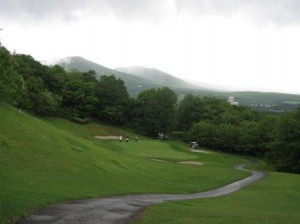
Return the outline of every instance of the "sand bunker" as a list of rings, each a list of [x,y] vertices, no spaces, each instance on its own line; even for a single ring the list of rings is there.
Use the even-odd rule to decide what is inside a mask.
[[[176,163],[180,164],[195,165],[203,165],[203,163],[195,161],[181,161]],[[162,162],[167,163],[171,163],[173,162],[164,161],[166,160],[154,159],[150,159],[153,161]]]
[[[191,149],[192,152],[201,153],[207,154],[211,152],[205,150]]]
[[[162,162],[166,162],[164,163],[168,162],[168,161],[157,159],[150,159],[153,161]]]
[[[203,163],[195,161],[182,161],[177,163],[182,164],[195,165],[202,165]]]
[[[95,138],[100,139],[104,139],[105,140],[109,139],[114,140],[119,139],[119,136],[95,136]]]

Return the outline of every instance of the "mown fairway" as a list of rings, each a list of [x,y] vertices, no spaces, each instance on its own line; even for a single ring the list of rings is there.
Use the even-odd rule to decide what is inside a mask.
[[[271,172],[266,178],[240,191],[226,196],[215,198],[168,203],[147,208],[132,224],[154,224],[159,223],[170,224],[177,223],[196,224],[200,223],[211,224],[293,224],[298,224],[300,219],[300,191],[300,176],[294,174],[276,173]]]
[[[14,222],[23,216],[27,215],[35,209],[63,201],[84,198],[143,193],[180,193],[201,191],[217,187],[249,175],[249,173],[233,170],[233,165],[245,160],[216,153],[203,154],[199,153],[189,153],[185,144],[169,141],[163,142],[139,137],[139,142],[120,143],[115,140],[98,140],[93,137],[99,135],[120,135],[134,137],[134,133],[127,131],[97,124],[80,125],[60,119],[41,119],[19,112],[15,109],[4,104],[0,104],[0,223],[7,223]],[[203,166],[197,166],[177,164],[177,161],[192,160],[203,162]],[[159,159],[167,161],[162,163],[151,159]]]

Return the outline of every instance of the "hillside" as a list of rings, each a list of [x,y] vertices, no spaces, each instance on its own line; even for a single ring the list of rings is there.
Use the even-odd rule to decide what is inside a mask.
[[[53,203],[82,198],[101,197],[111,195],[146,193],[173,193],[201,191],[223,185],[248,175],[249,174],[241,171],[233,171],[233,165],[244,160],[235,157],[225,156],[217,153],[203,154],[188,152],[185,144],[170,141],[162,142],[149,139],[139,136],[139,141],[121,144],[115,140],[98,140],[93,136],[122,135],[132,137],[137,134],[120,129],[93,123],[86,125],[79,125],[66,120],[54,118],[43,119],[32,116],[0,102],[0,116],[6,119],[0,119],[0,223],[12,223],[36,209]],[[175,162],[191,159],[205,163],[201,168],[188,165],[180,165]],[[171,161],[168,163],[153,161],[154,158]]]
[[[135,67],[117,68],[116,70],[108,68],[103,66],[80,57],[68,57],[55,62],[67,70],[77,70],[83,72],[90,70],[94,70],[98,77],[105,75],[114,75],[124,81],[130,95],[135,96],[142,91],[147,89],[160,87],[167,86],[180,93],[184,90],[197,89],[204,89],[200,87],[189,83],[157,69],[153,69],[141,67]]]
[[[116,70],[136,75],[152,83],[154,83],[158,85],[167,86],[173,89],[204,89],[199,86],[195,85],[193,85],[185,81],[175,77],[169,74],[154,68],[147,68],[139,66],[136,66],[132,67],[122,67],[116,68]]]
[[[99,77],[103,75],[114,75],[114,76],[123,80],[127,88],[130,95],[135,96],[142,91],[147,89],[160,87],[158,86],[162,86],[151,82],[150,83],[144,80],[146,79],[144,79],[135,75],[119,71],[108,68],[93,62],[85,59],[81,57],[69,57],[57,61],[56,64],[60,65],[61,66],[68,71],[75,70],[82,72],[87,72],[85,71],[93,70],[95,71],[97,76]]]
[[[227,100],[229,96],[234,96],[235,101],[239,102],[240,105],[251,107],[253,109],[261,111],[280,112],[286,111],[295,110],[300,107],[300,95],[282,93],[270,92],[257,92],[253,91],[237,92],[222,91],[204,90],[192,90],[190,91],[183,91],[184,94],[192,93],[195,95],[222,98]]]
[[[208,151],[204,154],[188,152],[186,146],[179,142],[164,142],[152,140],[139,136],[139,141],[135,143],[122,144],[115,140],[99,140],[94,138],[95,135],[107,136],[124,134],[132,137],[136,134],[117,128],[93,123],[86,125],[81,125],[65,120],[56,118],[40,119],[32,116],[0,102],[0,116],[5,119],[0,119],[0,224],[13,223],[37,209],[55,203],[83,198],[97,198],[112,195],[147,193],[176,193],[201,191],[223,185],[246,176],[248,173],[233,170],[232,166],[245,160],[224,154]],[[298,223],[299,217],[299,175],[271,172],[264,180],[237,193],[224,197],[218,198],[168,203],[154,208],[147,208],[147,214],[138,218],[146,218],[153,223],[196,223],[200,218],[204,223],[221,221],[225,223],[242,222],[246,219],[248,224],[261,223]],[[202,166],[181,165],[176,161],[190,160],[202,162]],[[237,200],[242,206],[236,207]],[[200,215],[199,211],[206,211]],[[169,162],[159,162],[163,160]]]

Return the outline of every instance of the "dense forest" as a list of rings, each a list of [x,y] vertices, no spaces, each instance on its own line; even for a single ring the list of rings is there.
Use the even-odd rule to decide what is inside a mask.
[[[50,116],[61,117],[83,123],[93,120],[99,121],[114,125],[133,129],[142,134],[153,137],[160,133],[164,135],[175,133],[181,133],[181,137],[186,141],[197,141],[200,145],[224,152],[248,155],[266,158],[277,171],[300,173],[300,109],[294,112],[288,112],[280,114],[273,114],[254,111],[244,106],[232,106],[227,101],[210,97],[201,97],[187,94],[179,103],[176,93],[171,89],[167,87],[146,90],[142,92],[135,98],[130,98],[123,81],[112,75],[108,76],[104,75],[97,79],[95,71],[80,72],[76,71],[67,72],[60,66],[47,66],[43,65],[30,56],[19,54],[12,54],[4,47],[0,45],[0,100],[11,104],[18,108],[39,116]]]

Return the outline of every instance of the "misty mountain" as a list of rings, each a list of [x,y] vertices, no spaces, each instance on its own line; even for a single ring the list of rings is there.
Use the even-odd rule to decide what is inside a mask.
[[[192,89],[201,89],[201,87],[196,86],[175,77],[171,75],[156,69],[151,69],[142,67],[138,67],[118,68],[118,70],[111,69],[98,64],[80,57],[70,57],[58,60],[51,64],[57,64],[61,66],[68,71],[76,70],[82,72],[86,72],[89,70],[95,70],[97,77],[104,75],[112,75],[123,80],[127,88],[130,95],[135,96],[144,90],[152,88],[156,88],[160,87],[167,86],[171,88],[175,91],[179,93],[184,90],[185,91]]]
[[[150,82],[160,86],[167,86],[173,89],[203,89],[202,87],[195,85],[192,84],[180,79],[173,76],[167,73],[154,68],[149,68],[138,66],[134,66],[132,67],[122,67],[116,68],[116,70],[136,75]]]
[[[194,95],[214,97],[226,99],[230,96],[234,96],[236,101],[241,105],[246,105],[258,110],[273,111],[294,110],[300,106],[300,95],[278,93],[254,92],[233,92],[211,89],[205,88],[195,85],[189,83],[157,69],[141,67],[133,67],[117,68],[117,70],[111,69],[85,59],[81,57],[69,57],[47,64],[57,64],[69,71],[76,70],[82,72],[86,72],[93,69],[96,73],[97,77],[101,77],[103,75],[112,75],[123,80],[126,86],[128,91],[131,96],[136,96],[141,92],[147,89],[167,86],[174,90],[178,95],[180,100],[187,94],[194,94]]]
[[[69,71],[76,70],[82,72],[86,72],[90,70],[94,70],[95,71],[98,78],[104,75],[113,75],[117,78],[119,78],[123,80],[128,90],[129,94],[135,96],[142,91],[147,89],[154,88],[158,88],[159,86],[154,83],[150,83],[148,82],[144,79],[138,76],[115,70],[108,68],[93,62],[85,59],[81,57],[69,57],[67,58],[61,59],[51,64],[57,64],[61,66],[66,70]]]

